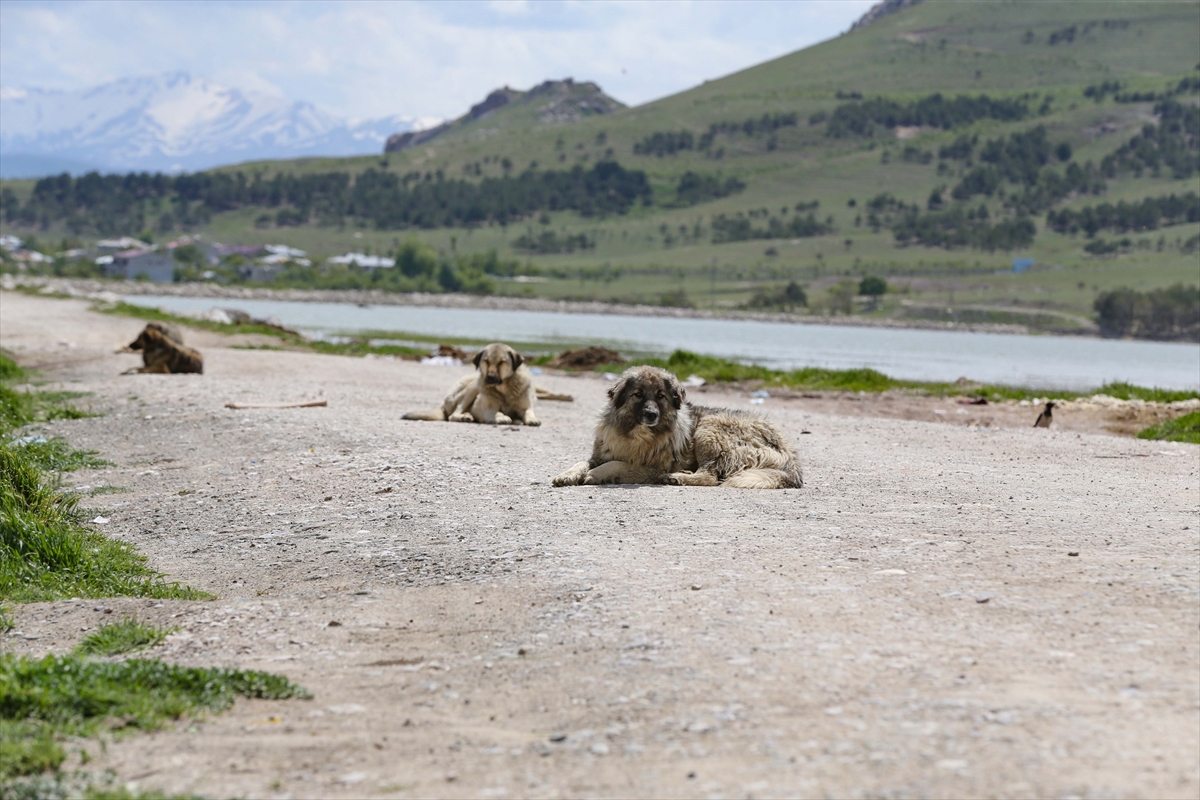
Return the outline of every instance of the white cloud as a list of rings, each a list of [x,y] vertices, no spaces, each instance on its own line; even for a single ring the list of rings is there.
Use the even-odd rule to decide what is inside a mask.
[[[549,77],[593,80],[621,101],[638,105],[836,35],[871,5],[871,0],[752,2],[528,2],[389,3],[358,0],[299,3],[267,2],[15,2],[7,0],[0,4],[0,67],[6,87],[82,88],[121,77],[179,70],[255,91],[311,101],[342,114],[359,118],[395,114],[456,117],[498,85],[527,88]]]

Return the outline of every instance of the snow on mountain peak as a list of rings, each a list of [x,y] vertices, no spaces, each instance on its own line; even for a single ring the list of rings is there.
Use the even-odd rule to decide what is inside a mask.
[[[87,167],[112,171],[178,169],[196,170],[246,160],[317,155],[337,156],[378,153],[389,135],[437,122],[401,116],[351,122],[308,103],[224,86],[183,72],[173,72],[150,76],[126,78],[84,90],[62,91],[23,87],[0,88],[0,170],[4,177],[17,177],[23,166],[45,175],[51,162],[69,163],[71,172]]]

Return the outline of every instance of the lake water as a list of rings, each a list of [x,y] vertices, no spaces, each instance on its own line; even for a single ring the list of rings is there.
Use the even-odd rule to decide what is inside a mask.
[[[239,308],[257,317],[275,316],[285,325],[319,338],[365,330],[527,343],[544,343],[547,350],[583,344],[605,345],[626,353],[666,354],[679,349],[782,369],[811,366],[839,369],[869,367],[899,379],[953,381],[963,376],[980,382],[1086,391],[1113,380],[1172,389],[1200,389],[1200,344],[1172,343],[770,322],[400,306],[360,306],[346,304],[144,296],[128,296],[126,302],[187,314],[223,306]]]

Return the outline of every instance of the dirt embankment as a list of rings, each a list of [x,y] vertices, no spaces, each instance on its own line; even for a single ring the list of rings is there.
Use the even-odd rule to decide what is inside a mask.
[[[578,401],[540,404],[540,429],[401,421],[401,412],[434,404],[464,368],[238,349],[214,334],[187,334],[206,356],[204,376],[118,376],[136,357],[111,353],[137,331],[138,322],[89,313],[85,303],[0,294],[1,343],[63,387],[86,391],[100,418],[54,421],[47,430],[102,453],[114,466],[67,477],[74,486],[122,488],[89,500],[108,518],[107,533],[137,544],[155,567],[219,597],[213,602],[69,601],[20,607],[6,651],[60,653],[101,622],[128,613],[181,628],[151,654],[183,664],[240,666],[283,672],[315,692],[312,702],[241,702],[228,714],[111,744],[87,769],[111,768],[144,789],[244,797],[879,796],[1064,796],[1195,797],[1200,791],[1200,573],[1200,448],[1073,431],[1068,413],[1059,429],[947,424],[858,413],[867,400],[769,397],[760,407],[799,445],[806,488],[776,492],[658,487],[551,489],[548,479],[589,452],[591,422],[607,384],[597,376],[542,375],[539,382]],[[326,399],[328,407],[231,411],[223,403]],[[750,398],[711,390],[704,403],[746,406]],[[932,410],[997,413],[938,400]]]

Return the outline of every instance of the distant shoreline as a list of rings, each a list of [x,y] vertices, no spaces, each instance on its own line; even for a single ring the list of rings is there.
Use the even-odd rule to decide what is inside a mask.
[[[1016,335],[1060,336],[1096,338],[1087,333],[1071,334],[1040,332],[1017,324],[944,322],[912,319],[884,319],[854,316],[825,316],[731,310],[726,311],[608,303],[596,301],[562,301],[539,298],[523,298],[489,295],[410,293],[357,290],[319,290],[229,286],[207,283],[183,283],[161,284],[133,281],[109,281],[38,276],[5,276],[4,288],[32,287],[72,296],[100,299],[99,295],[156,295],[178,297],[211,298],[215,301],[260,300],[335,303],[362,305],[399,306],[635,316],[648,317],[744,320],[793,324],[974,332]]]

